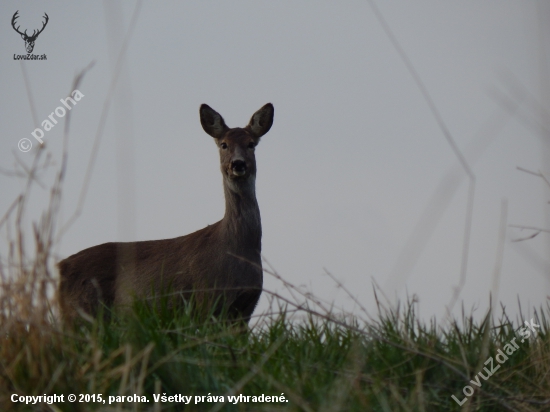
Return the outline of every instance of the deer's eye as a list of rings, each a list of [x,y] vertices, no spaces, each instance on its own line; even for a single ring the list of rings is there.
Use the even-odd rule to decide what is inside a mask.
[[[221,148],[223,149],[227,149],[228,145],[224,142],[223,141],[220,145]]]
[[[249,150],[250,149],[254,149],[255,148],[255,144],[254,142],[250,142],[248,145]]]

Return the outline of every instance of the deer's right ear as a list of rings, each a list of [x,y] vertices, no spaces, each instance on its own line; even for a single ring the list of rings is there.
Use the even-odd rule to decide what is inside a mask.
[[[273,123],[274,113],[274,108],[271,103],[267,103],[255,113],[250,120],[249,124],[246,128],[251,131],[254,136],[258,139],[269,131]]]
[[[222,116],[206,104],[202,104],[200,107],[200,116],[201,124],[205,132],[211,136],[217,139],[222,138],[223,136],[229,128],[226,125]]]

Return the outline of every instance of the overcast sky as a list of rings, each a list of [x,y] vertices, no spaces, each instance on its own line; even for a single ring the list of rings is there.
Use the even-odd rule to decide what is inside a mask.
[[[381,15],[430,95],[443,123],[439,123],[413,75],[368,1],[308,1],[144,2],[136,10],[136,2],[8,1],[0,2],[0,170],[20,171],[33,160],[38,143],[30,134],[69,96],[75,74],[95,62],[78,87],[83,96],[72,110],[68,169],[63,191],[62,222],[66,222],[76,209],[114,73],[119,73],[81,215],[64,235],[55,250],[58,260],[99,243],[169,238],[184,235],[221,219],[224,206],[217,148],[199,124],[198,107],[205,102],[221,113],[230,127],[245,126],[253,113],[268,101],[275,105],[275,124],[257,148],[257,195],[263,223],[263,255],[283,278],[347,309],[357,311],[351,299],[324,274],[325,268],[348,288],[368,310],[374,309],[373,280],[390,297],[418,296],[421,315],[442,317],[466,266],[466,281],[459,298],[468,310],[474,306],[485,312],[497,268],[500,300],[515,314],[518,296],[524,308],[546,305],[550,289],[548,257],[550,234],[544,232],[529,240],[513,241],[537,233],[508,226],[519,225],[550,228],[550,190],[542,178],[517,170],[518,166],[550,177],[549,110],[550,5],[542,1],[375,1]],[[55,166],[41,176],[46,188],[34,187],[25,221],[28,232],[46,206],[54,170],[60,163],[64,127],[61,121],[42,137]],[[41,28],[45,12],[50,21],[36,40],[33,54],[46,54],[47,60],[21,62],[13,56],[26,54],[24,42],[11,26],[12,15],[18,10],[20,30]],[[24,179],[0,174],[0,209],[3,213],[24,187]],[[18,141],[27,137],[35,147],[25,154],[18,149]],[[282,290],[279,282],[267,275],[263,283],[269,290]],[[0,227],[1,251],[5,255],[8,231]],[[466,227],[471,227],[465,266],[464,239]],[[473,201],[471,226],[467,226],[469,199]],[[503,240],[503,254],[499,260],[499,239]],[[257,313],[268,302],[263,295]],[[126,38],[126,53],[118,60]],[[458,152],[468,164],[460,164]],[[29,95],[36,111],[34,120]]]

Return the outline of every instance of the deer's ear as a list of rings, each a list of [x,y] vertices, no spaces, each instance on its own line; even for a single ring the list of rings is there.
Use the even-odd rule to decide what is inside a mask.
[[[202,104],[200,107],[200,116],[201,124],[205,132],[211,136],[217,139],[222,138],[223,136],[229,128],[226,125],[222,116],[206,104]]]
[[[269,103],[265,105],[255,113],[250,120],[249,124],[246,128],[251,131],[254,136],[258,139],[269,131],[273,123],[274,115],[274,109],[273,104]]]

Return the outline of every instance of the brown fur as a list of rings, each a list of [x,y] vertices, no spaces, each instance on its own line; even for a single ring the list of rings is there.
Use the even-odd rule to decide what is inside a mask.
[[[263,279],[261,260],[261,224],[259,208],[255,196],[255,182],[256,168],[254,148],[272,125],[274,111],[272,104],[267,104],[255,113],[246,128],[229,129],[221,116],[207,105],[202,105],[200,109],[201,123],[205,131],[214,138],[220,152],[220,166],[223,178],[226,209],[223,219],[214,224],[185,236],[169,239],[122,243],[106,243],[83,250],[59,262],[61,279],[58,293],[63,319],[70,321],[77,317],[79,310],[91,315],[96,315],[100,302],[108,306],[122,306],[131,304],[133,297],[146,298],[169,289],[192,297],[206,310],[212,309],[213,302],[218,302],[215,313],[226,310],[231,319],[241,319],[248,322],[261,294]]]

